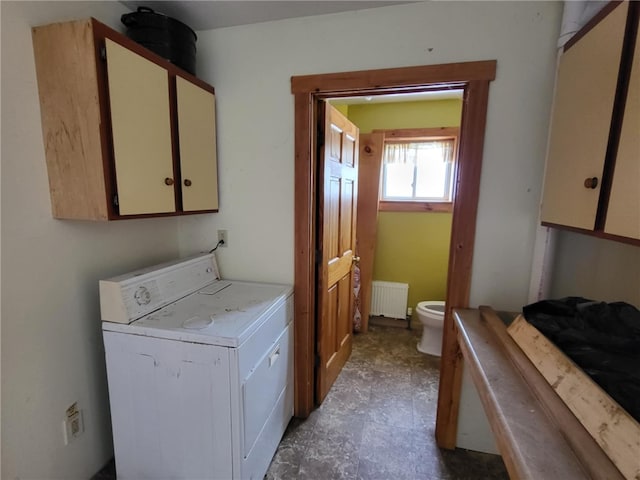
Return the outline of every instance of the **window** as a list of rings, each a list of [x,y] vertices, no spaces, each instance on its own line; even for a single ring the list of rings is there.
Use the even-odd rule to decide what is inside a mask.
[[[401,131],[385,131],[383,159],[381,199],[381,210],[444,211],[451,211],[453,196],[453,181],[455,174],[455,162],[457,142],[457,135],[443,135],[443,130],[451,131],[456,129],[436,129],[437,135],[427,135],[434,130],[411,130],[412,135],[404,137]]]

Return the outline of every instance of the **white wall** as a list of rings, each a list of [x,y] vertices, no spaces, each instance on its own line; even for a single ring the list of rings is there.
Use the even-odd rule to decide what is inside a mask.
[[[2,170],[1,189],[2,199],[2,478],[45,479],[88,479],[113,455],[98,298],[98,279],[176,257],[178,253],[178,219],[167,218],[103,223],[53,220],[51,216],[30,26],[91,16],[119,28],[119,16],[127,10],[118,2],[3,2],[1,6],[1,59],[2,131],[1,148]],[[63,442],[62,421],[65,409],[76,400],[83,411],[86,431],[82,437],[65,447]],[[209,216],[197,216],[190,220],[194,229]],[[183,234],[188,237],[191,226],[183,226]]]
[[[186,251],[207,247],[217,228],[229,230],[230,247],[221,250],[218,257],[223,275],[232,278],[293,282],[294,201],[294,110],[289,77],[297,75],[493,59],[498,59],[497,79],[491,84],[471,289],[471,305],[488,304],[500,309],[518,310],[526,304],[537,219],[555,66],[556,47],[562,8],[562,2],[428,2],[198,32],[198,73],[216,87],[221,211],[207,223],[180,232],[180,247]],[[478,434],[478,425],[462,414],[458,432],[466,447],[490,451],[493,446]],[[477,396],[466,395],[461,408],[477,411]],[[184,218],[180,225],[191,225],[191,219]]]
[[[218,216],[180,234],[181,249],[189,251],[209,246],[217,228],[229,229],[230,246],[220,251],[219,260],[224,276],[293,282],[294,197],[293,168],[293,97],[290,92],[290,79],[293,75],[492,59],[498,60],[497,78],[491,85],[471,293],[471,305],[487,303],[503,309],[519,309],[526,301],[544,158],[555,63],[555,46],[563,4],[554,2],[427,2],[198,32],[198,74],[216,86],[221,207]],[[181,219],[181,225],[191,225],[191,219]]]
[[[640,247],[611,241],[571,232],[557,231],[555,262],[552,273],[550,298],[558,298],[568,296],[578,296],[606,302],[624,301],[640,308]]]

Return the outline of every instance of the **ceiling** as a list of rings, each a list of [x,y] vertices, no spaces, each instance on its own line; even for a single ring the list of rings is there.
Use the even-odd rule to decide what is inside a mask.
[[[397,0],[385,1],[376,0],[372,1],[295,0],[274,1],[268,0],[220,0],[148,1],[124,1],[120,2],[132,10],[136,10],[139,6],[149,7],[158,12],[181,21],[196,31],[258,23],[283,19],[318,15],[374,8],[398,4],[414,3],[414,1]],[[449,99],[462,97],[462,90],[414,93],[408,94],[382,95],[371,97],[344,97],[331,102],[338,104],[355,104]]]
[[[414,2],[398,0],[386,1],[298,1],[294,0],[280,1],[261,0],[257,1],[243,0],[232,0],[198,1],[189,0],[185,1],[121,1],[124,5],[133,10],[140,6],[147,6],[158,12],[179,20],[197,31],[226,27],[258,23],[289,18],[293,18],[367,9],[397,4]]]

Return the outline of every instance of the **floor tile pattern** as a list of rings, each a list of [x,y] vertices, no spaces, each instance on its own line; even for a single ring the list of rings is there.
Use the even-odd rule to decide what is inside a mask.
[[[502,459],[498,456],[457,449],[453,451],[441,451],[435,444],[434,431],[439,372],[439,359],[419,353],[416,349],[420,331],[403,328],[373,325],[368,333],[355,335],[352,355],[322,405],[305,420],[293,419],[289,426],[269,468],[266,478],[270,480],[304,479],[317,480],[351,479],[358,480],[411,480],[418,479],[441,480],[508,479]]]

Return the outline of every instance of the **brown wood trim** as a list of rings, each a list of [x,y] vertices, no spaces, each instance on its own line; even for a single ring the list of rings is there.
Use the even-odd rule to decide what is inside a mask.
[[[167,212],[161,213],[145,214],[125,215],[121,215],[115,214],[109,217],[108,220],[129,220],[149,218],[173,217],[177,216],[194,215],[202,214],[215,213],[220,211],[216,209],[214,210],[184,211]]]
[[[374,133],[383,133],[385,141],[392,140],[419,139],[428,138],[440,139],[438,138],[444,138],[459,137],[459,127],[440,127],[438,128],[421,128],[399,129],[376,129],[371,132]]]
[[[620,0],[613,0],[605,6],[577,32],[565,43],[563,50],[564,53],[575,44],[617,7],[624,1]]]
[[[469,301],[477,209],[479,194],[489,89],[489,81],[472,81],[465,90],[463,111],[460,134],[456,187],[450,249],[445,319],[443,331],[443,341],[436,427],[436,442],[442,448],[455,448],[462,373],[462,362],[452,312],[453,308],[467,308]]]
[[[174,202],[177,212],[183,212],[182,184],[181,165],[180,150],[178,128],[178,114],[176,76],[168,76],[169,93],[168,91],[171,126],[171,143],[173,164],[174,192]]]
[[[180,69],[173,64],[169,64],[174,68],[169,73],[173,76],[178,77],[178,76],[198,86],[204,90],[210,93],[215,95],[215,91],[214,87],[202,80]]]
[[[388,212],[411,212],[434,213],[449,213],[453,212],[453,202],[429,202],[407,201],[379,201],[379,211]]]
[[[361,259],[359,263],[360,271],[360,290],[361,334],[368,331],[375,251],[377,236],[377,227],[379,207],[379,196],[382,155],[384,137],[383,133],[376,132],[368,134],[360,134],[358,192],[356,239],[357,243],[356,253]]]
[[[305,418],[312,412],[314,405],[315,299],[315,257],[314,246],[315,234],[314,230],[315,220],[315,155],[312,155],[312,123],[314,118],[312,105],[313,101],[311,93],[297,93],[295,97],[295,162],[294,166],[295,186],[294,194],[295,204],[295,231],[294,240],[295,244],[294,263],[294,337],[295,415]]]
[[[383,70],[292,77],[292,91],[295,95],[295,223],[294,252],[296,333],[295,338],[295,416],[307,417],[313,408],[313,372],[315,324],[314,305],[315,278],[312,274],[315,262],[314,242],[315,180],[315,161],[313,153],[314,99],[335,96],[337,92],[353,92],[357,94],[396,93],[404,91],[409,87],[423,90],[431,86],[444,89],[465,87],[461,141],[458,159],[463,165],[457,175],[459,182],[456,192],[462,200],[462,204],[455,203],[448,280],[448,306],[445,318],[445,330],[453,330],[452,306],[467,307],[471,276],[471,265],[475,234],[475,224],[488,96],[488,82],[495,78],[497,61],[489,61]],[[454,449],[461,378],[460,351],[453,331],[449,336],[443,352],[443,361],[452,363],[441,375],[437,430],[438,445]],[[473,81],[481,76],[485,81]]]
[[[620,236],[607,233],[601,230],[594,231],[547,222],[541,222],[542,226],[568,231],[602,239],[609,240],[632,245],[640,246],[640,239],[637,239]]]
[[[357,90],[408,87],[417,87],[429,84],[440,84],[481,80],[489,81],[495,79],[497,61],[493,60],[469,62],[375,70],[368,70],[315,75],[292,76],[291,81],[292,93],[315,92],[337,92],[347,90]]]
[[[619,144],[631,74],[640,12],[640,2],[630,2],[621,55],[620,66],[607,147],[605,157],[595,224],[596,230],[604,230],[612,185]]]
[[[119,217],[119,210],[114,204],[113,200],[117,190],[115,168],[113,160],[114,156],[113,143],[113,136],[111,124],[110,103],[108,84],[108,75],[106,62],[102,57],[105,47],[105,32],[110,29],[105,25],[93,19],[89,19],[93,34],[99,98],[102,121],[100,127],[101,142],[103,163],[103,170],[105,182],[106,199],[108,215],[108,220],[114,219]]]

